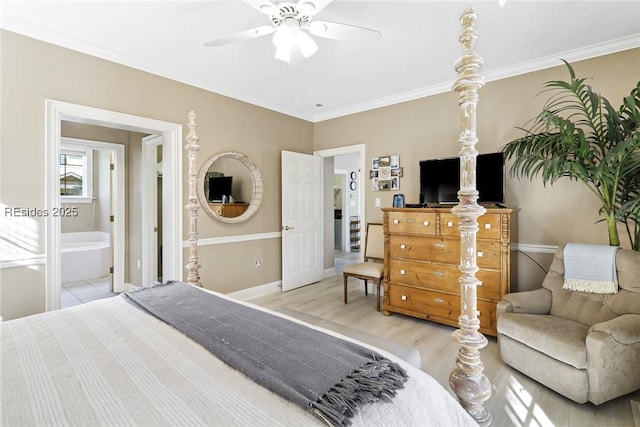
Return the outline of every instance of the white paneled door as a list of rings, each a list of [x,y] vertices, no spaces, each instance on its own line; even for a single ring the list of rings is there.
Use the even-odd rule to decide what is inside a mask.
[[[292,152],[282,151],[282,290],[286,291],[322,280],[323,262],[323,222],[322,161],[322,157]]]

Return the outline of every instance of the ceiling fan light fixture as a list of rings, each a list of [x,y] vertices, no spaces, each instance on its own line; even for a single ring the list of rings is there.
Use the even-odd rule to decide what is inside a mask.
[[[300,49],[304,57],[307,58],[311,56],[318,50],[318,46],[316,43],[307,33],[299,31],[297,41]]]
[[[300,30],[297,26],[284,23],[275,32],[273,38],[273,42],[276,48],[275,58],[286,62],[290,62],[291,54],[294,49],[298,49],[302,54],[305,59],[313,55],[318,49],[316,42],[306,33]]]

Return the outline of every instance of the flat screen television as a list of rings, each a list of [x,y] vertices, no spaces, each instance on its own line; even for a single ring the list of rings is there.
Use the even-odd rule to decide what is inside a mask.
[[[209,177],[209,201],[217,202],[221,202],[223,198],[222,196],[227,196],[231,195],[232,185],[232,176],[219,176],[215,177]]]
[[[420,168],[420,205],[439,204],[453,204],[458,203],[457,193],[460,187],[460,176],[459,167],[460,161],[458,157],[423,160],[419,162]],[[504,155],[501,151],[496,153],[479,154],[476,159],[476,187],[479,193],[478,203],[489,204],[503,204],[505,200],[505,168]]]

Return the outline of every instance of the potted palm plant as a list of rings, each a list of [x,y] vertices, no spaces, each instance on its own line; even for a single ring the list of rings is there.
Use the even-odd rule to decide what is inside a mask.
[[[632,249],[640,251],[640,81],[635,86],[619,108],[615,109],[606,98],[593,91],[584,78],[577,78],[571,65],[564,61],[571,77],[569,81],[549,81],[544,84],[542,92],[550,95],[541,112],[522,129],[525,135],[504,145],[502,149],[507,159],[514,159],[509,172],[514,177],[532,179],[540,175],[544,185],[551,184],[563,177],[582,182],[596,195],[602,204],[600,213],[607,225],[610,245],[619,246],[618,223],[622,224],[629,237]]]

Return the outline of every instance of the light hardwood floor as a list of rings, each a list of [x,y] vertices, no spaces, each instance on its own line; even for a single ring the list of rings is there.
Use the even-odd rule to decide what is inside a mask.
[[[328,278],[318,283],[284,293],[277,293],[250,299],[252,303],[272,309],[288,308],[372,334],[379,335],[403,345],[417,347],[421,356],[421,368],[435,378],[449,391],[448,376],[453,369],[458,347],[450,336],[454,328],[397,314],[386,317],[375,310],[375,295],[364,296],[363,285],[355,279],[349,279],[348,304],[343,304],[342,274]],[[493,426],[617,427],[635,427],[630,401],[640,401],[640,391],[630,394],[598,406],[589,403],[580,405],[563,397],[505,365],[500,359],[496,339],[488,336],[489,344],[481,352],[486,374],[494,387],[492,397],[485,403],[493,417]]]

